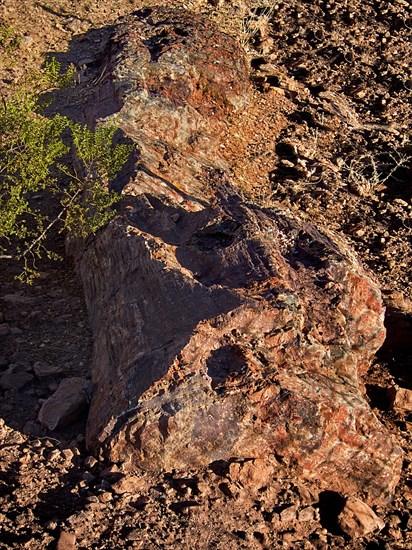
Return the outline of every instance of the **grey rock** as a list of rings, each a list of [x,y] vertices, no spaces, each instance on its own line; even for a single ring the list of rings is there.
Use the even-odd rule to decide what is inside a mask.
[[[75,422],[86,408],[91,396],[92,389],[91,384],[88,380],[77,377],[72,377],[62,381],[54,394],[44,402],[39,412],[38,418],[41,425],[51,430],[63,427]]]
[[[34,372],[37,377],[41,378],[62,373],[64,371],[60,366],[52,365],[44,361],[38,361],[34,363],[33,368]]]
[[[10,305],[30,305],[35,303],[36,299],[32,297],[20,295],[21,294],[7,294],[2,297],[4,301]]]
[[[30,374],[24,371],[15,371],[12,366],[0,376],[0,387],[6,390],[13,390],[18,391],[23,388],[35,378]]]
[[[8,323],[4,323],[0,324],[0,336],[5,336],[9,334],[10,332],[10,327]]]

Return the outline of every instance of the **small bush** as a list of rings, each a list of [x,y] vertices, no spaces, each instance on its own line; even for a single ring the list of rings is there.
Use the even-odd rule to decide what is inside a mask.
[[[41,115],[45,105],[42,101],[42,94],[54,88],[65,86],[73,79],[73,67],[61,76],[60,64],[53,60],[43,70],[31,75],[30,84],[2,99],[0,107],[0,257],[22,262],[23,272],[22,278],[28,280],[35,274],[35,260],[43,256],[52,257],[52,252],[45,246],[46,238],[56,224],[60,231],[66,230],[73,235],[84,237],[95,232],[115,214],[111,208],[119,198],[115,193],[108,191],[110,182],[125,163],[131,151],[131,146],[113,143],[116,127],[100,127],[93,131],[58,114],[48,117]],[[41,206],[45,197],[53,197],[57,208],[52,209],[57,212],[51,216]]]

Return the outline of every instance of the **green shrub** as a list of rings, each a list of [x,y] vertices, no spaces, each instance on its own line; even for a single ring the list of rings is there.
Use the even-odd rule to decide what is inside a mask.
[[[57,226],[60,231],[67,230],[71,235],[84,237],[95,232],[107,222],[114,214],[112,207],[119,198],[115,193],[108,191],[110,183],[126,161],[131,151],[131,146],[113,143],[116,127],[100,127],[93,131],[58,114],[48,117],[41,115],[45,105],[41,95],[52,88],[66,86],[73,77],[73,68],[60,76],[60,64],[53,59],[45,68],[32,76],[29,84],[3,98],[0,107],[0,259],[12,259],[22,263],[23,273],[22,278],[28,280],[35,274],[35,260],[44,256],[52,257],[53,253],[46,246],[46,239],[53,227]],[[45,198],[53,198],[54,208],[44,208]],[[45,210],[57,212],[52,215],[45,213]]]

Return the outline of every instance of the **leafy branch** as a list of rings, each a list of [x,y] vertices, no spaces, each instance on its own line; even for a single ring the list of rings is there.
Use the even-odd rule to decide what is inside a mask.
[[[73,77],[73,67],[61,76],[59,63],[52,59],[43,71],[34,75],[29,86],[1,99],[0,110],[0,259],[13,259],[23,264],[23,279],[28,280],[34,276],[36,259],[46,256],[50,258],[56,257],[45,243],[54,226],[77,237],[85,237],[96,232],[114,215],[113,206],[118,200],[118,195],[109,190],[109,184],[127,160],[131,152],[131,145],[114,144],[116,126],[98,127],[94,132],[59,114],[47,118],[41,114],[44,104],[41,94],[54,88],[67,85]],[[44,204],[51,199],[54,206],[46,208]],[[57,213],[50,215],[50,210]]]

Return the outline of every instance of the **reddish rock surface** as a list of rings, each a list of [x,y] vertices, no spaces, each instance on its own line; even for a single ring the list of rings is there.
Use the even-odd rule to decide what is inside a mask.
[[[117,110],[116,123],[137,144],[138,154],[131,171],[137,176],[124,190],[129,194],[118,217],[86,247],[78,261],[94,332],[93,395],[87,438],[91,450],[103,449],[112,460],[153,471],[198,468],[220,460],[256,459],[275,472],[278,464],[291,466],[301,478],[316,480],[320,487],[353,495],[362,493],[368,503],[386,502],[400,477],[401,452],[372,412],[364,396],[361,378],[385,336],[381,298],[377,285],[369,278],[345,242],[304,222],[283,208],[261,208],[242,201],[218,152],[220,132],[228,111],[246,106],[248,89],[244,61],[236,43],[200,18],[189,16],[183,10],[149,9],[129,17],[115,29],[102,58],[106,73],[88,113],[90,120]]]

